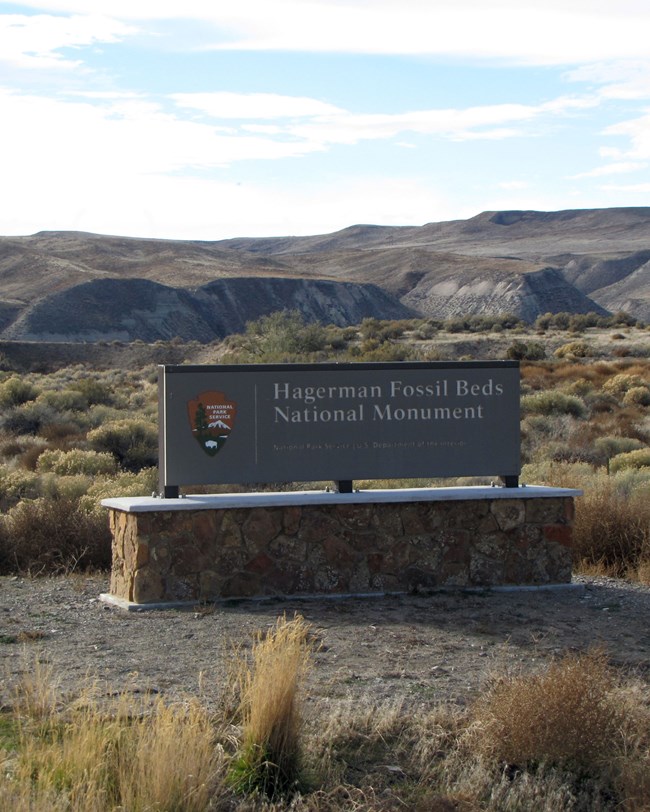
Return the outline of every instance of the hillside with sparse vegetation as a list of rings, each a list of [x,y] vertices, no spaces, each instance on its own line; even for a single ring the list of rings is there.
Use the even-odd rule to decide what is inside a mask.
[[[550,212],[520,211],[484,212],[470,219],[407,227],[354,226],[329,235],[209,241],[136,239],[76,232],[42,232],[31,236],[0,237],[0,340],[66,342],[188,340],[207,342],[243,331],[245,324],[283,308],[298,309],[307,321],[352,326],[367,316],[383,320],[415,317],[454,319],[468,314],[490,316],[509,311],[530,324],[547,311],[606,315],[625,310],[637,319],[650,320],[650,208],[617,208]]]

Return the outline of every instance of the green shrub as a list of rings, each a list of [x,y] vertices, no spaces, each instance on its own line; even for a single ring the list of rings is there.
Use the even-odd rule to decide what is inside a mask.
[[[38,390],[30,383],[16,376],[13,376],[0,383],[0,406],[6,407],[11,406],[17,406],[35,399],[38,394]]]
[[[19,406],[9,407],[0,420],[0,425],[7,432],[16,435],[36,435],[45,427],[60,420],[60,413],[46,403],[35,401],[29,401]]]
[[[602,388],[604,392],[617,396],[624,396],[630,389],[640,387],[648,389],[648,384],[638,375],[634,375],[626,373],[622,373],[614,375],[603,384]]]
[[[247,322],[244,346],[252,358],[265,359],[281,359],[296,354],[317,352],[327,347],[327,332],[323,325],[316,323],[306,323],[302,314],[296,310],[286,310],[265,316],[254,322]]]
[[[642,407],[650,406],[650,389],[646,386],[639,386],[637,387],[632,387],[628,389],[623,398],[623,404],[633,406],[644,406]]]
[[[87,436],[88,443],[96,451],[109,453],[113,455],[121,467],[129,471],[136,471],[156,464],[158,456],[158,434],[156,426],[142,420],[128,418],[107,423],[89,432]]]
[[[39,456],[36,467],[39,472],[51,472],[60,476],[81,474],[90,476],[115,474],[117,466],[116,459],[112,454],[106,452],[86,451],[78,449],[68,451],[56,450],[46,450]]]
[[[567,385],[564,390],[568,394],[574,395],[583,398],[593,392],[593,383],[584,378],[578,378]]]
[[[80,393],[88,405],[100,404],[111,405],[115,402],[115,396],[111,387],[107,384],[92,377],[84,377],[74,381],[70,384],[70,388]]]
[[[115,477],[108,478],[97,478],[90,486],[85,496],[81,497],[81,504],[85,511],[99,511],[104,512],[100,505],[102,499],[121,497],[142,496],[149,496],[158,490],[158,470],[154,467],[142,469],[137,473],[124,472]]]
[[[555,390],[546,390],[522,397],[521,402],[522,414],[527,415],[531,414],[546,415],[570,415],[577,418],[586,417],[587,409],[584,402],[575,395],[571,395]]]
[[[0,502],[9,505],[16,503],[21,499],[31,499],[40,495],[40,481],[38,475],[30,471],[21,469],[11,470],[4,466],[0,466]]]
[[[42,496],[51,499],[64,499],[78,501],[86,494],[93,481],[91,477],[82,474],[70,475],[57,475],[53,473],[47,473],[40,476],[39,490]]]
[[[519,360],[527,360],[532,361],[545,359],[546,354],[543,345],[537,342],[526,342],[516,341],[507,349],[506,356],[508,359]]]
[[[644,444],[639,440],[634,438],[614,436],[604,436],[596,439],[593,444],[596,452],[606,461],[618,455],[643,448]]]
[[[610,472],[615,473],[622,470],[630,468],[650,467],[650,449],[643,448],[618,454],[610,460]]]
[[[60,412],[67,411],[80,411],[88,408],[88,402],[81,392],[68,389],[58,391],[52,390],[41,392],[38,397],[38,402],[43,402]]]
[[[358,353],[350,353],[357,360],[363,362],[395,362],[412,360],[416,355],[412,348],[407,344],[387,342],[378,345],[374,339],[370,339],[364,342]]]
[[[593,355],[592,349],[589,344],[583,341],[575,341],[563,345],[557,349],[555,351],[554,355],[558,358],[581,358]]]

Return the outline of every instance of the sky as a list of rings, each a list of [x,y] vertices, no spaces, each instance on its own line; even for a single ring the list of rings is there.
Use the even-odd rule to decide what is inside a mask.
[[[329,233],[355,224],[412,225],[467,218],[487,210],[522,209],[552,210],[650,204],[650,0],[413,0],[37,0],[0,6],[0,235],[26,235],[45,230],[70,230],[138,237],[206,240]]]

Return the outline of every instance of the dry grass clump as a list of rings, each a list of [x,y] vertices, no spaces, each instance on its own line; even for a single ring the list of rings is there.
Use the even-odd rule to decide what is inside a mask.
[[[29,574],[52,573],[69,573],[80,567],[106,568],[110,565],[111,553],[111,539],[105,514],[85,512],[76,499],[62,498],[58,499],[39,498],[20,502],[0,518],[0,571],[24,572]]]
[[[545,765],[574,769],[588,769],[603,764],[620,743],[621,714],[613,695],[615,680],[602,653],[594,652],[584,655],[568,655],[540,674],[499,678],[487,693],[477,701],[473,711],[474,721],[471,731],[473,745],[482,756],[510,766]]]
[[[650,506],[647,496],[650,485],[650,468],[626,469],[610,475],[604,468],[595,470],[588,463],[554,463],[543,461],[524,466],[522,473],[523,481],[565,487],[582,489],[584,494],[577,499],[573,533],[574,564],[579,572],[629,578],[646,582],[650,574]]]
[[[574,527],[574,558],[584,566],[598,567],[604,572],[615,577],[638,577],[638,572],[650,564],[650,504],[642,486],[628,493],[617,487],[616,480],[602,478],[589,487],[578,501]]]
[[[18,686],[11,719],[4,718],[5,741],[0,741],[0,767],[4,774],[0,787],[0,808],[20,812],[48,812],[59,809],[74,812],[107,812],[113,810],[172,812],[204,812],[224,782],[225,751],[217,740],[215,729],[207,712],[194,701],[169,706],[160,699],[148,704],[126,691],[111,705],[103,707],[96,699],[94,687],[89,684],[76,702],[65,706],[49,682],[50,674],[42,668]]]
[[[291,620],[281,617],[266,635],[259,633],[253,646],[250,659],[242,658],[237,679],[240,695],[240,711],[242,727],[242,742],[229,774],[230,783],[237,792],[260,793],[271,798],[289,794],[299,788],[301,776],[300,730],[301,726],[300,691],[312,661],[313,647],[310,637],[310,626],[298,615]]]

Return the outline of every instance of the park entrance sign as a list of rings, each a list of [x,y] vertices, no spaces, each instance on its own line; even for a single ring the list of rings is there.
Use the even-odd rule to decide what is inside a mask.
[[[195,485],[335,480],[342,491],[350,491],[354,479],[469,476],[501,476],[507,485],[516,487],[520,470],[519,437],[519,366],[517,361],[500,362],[273,365],[160,366],[159,371],[160,486],[163,496],[176,497],[180,485]]]

